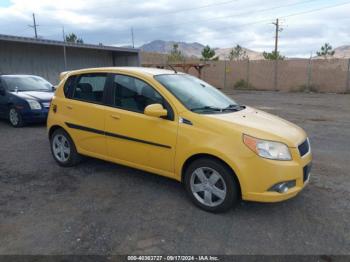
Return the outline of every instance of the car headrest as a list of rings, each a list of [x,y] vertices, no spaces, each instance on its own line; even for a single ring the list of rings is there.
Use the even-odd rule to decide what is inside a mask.
[[[92,93],[93,89],[91,85],[92,84],[86,83],[79,83],[78,86],[78,88],[80,88],[82,92],[87,93]]]
[[[141,95],[146,97],[149,98],[153,98],[157,95],[154,94],[156,94],[154,90],[150,87],[148,85],[144,85],[142,88]]]
[[[129,88],[125,86],[118,84],[117,85],[118,93],[120,97],[127,98],[129,98],[134,96],[138,93]]]

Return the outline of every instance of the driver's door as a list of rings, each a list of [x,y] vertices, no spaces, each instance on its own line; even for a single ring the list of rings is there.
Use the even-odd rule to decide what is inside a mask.
[[[125,75],[113,75],[113,106],[107,109],[105,122],[106,128],[107,147],[109,156],[117,161],[121,161],[139,168],[146,168],[151,171],[161,171],[167,175],[172,176],[174,172],[174,163],[178,124],[174,119],[174,112],[171,107],[155,89],[145,82],[139,79]],[[155,103],[160,103],[164,105],[168,111],[168,115],[167,119],[148,116],[143,113],[146,106]]]
[[[8,100],[8,96],[6,92],[5,85],[1,79],[0,77],[0,117],[3,118],[6,116]]]

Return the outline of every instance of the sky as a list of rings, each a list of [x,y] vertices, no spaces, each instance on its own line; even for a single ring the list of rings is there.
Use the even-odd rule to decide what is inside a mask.
[[[279,40],[279,49],[282,54],[291,57],[308,57],[312,53],[316,53],[324,43],[328,42],[334,47],[350,44],[350,0],[271,0],[267,1],[251,0],[204,0],[200,1],[174,0],[63,0],[0,0],[0,34],[34,37],[34,29],[28,26],[33,24],[32,13],[35,13],[38,25],[38,35],[45,39],[62,40],[62,27],[66,34],[73,32],[83,39],[85,43],[122,46],[131,44],[131,28],[133,28],[136,47],[153,40],[196,42],[213,47],[224,48],[232,47],[237,44],[256,51],[272,51],[274,47],[274,41],[275,27],[272,23],[279,18],[282,29]]]

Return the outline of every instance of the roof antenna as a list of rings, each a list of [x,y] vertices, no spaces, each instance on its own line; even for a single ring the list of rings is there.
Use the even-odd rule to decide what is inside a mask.
[[[176,75],[177,73],[177,71],[172,65],[168,64],[168,68],[169,66],[175,73]]]

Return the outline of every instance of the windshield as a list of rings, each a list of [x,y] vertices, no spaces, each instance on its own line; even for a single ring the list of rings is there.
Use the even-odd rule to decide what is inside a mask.
[[[9,91],[20,91],[52,91],[52,84],[40,77],[36,76],[3,76],[2,78],[6,84],[7,87]]]
[[[187,108],[192,111],[200,113],[208,113],[230,111],[236,110],[241,107],[233,100],[225,95],[216,88],[205,82],[199,79],[189,75],[183,74],[171,74],[167,75],[159,75],[155,76],[155,79],[168,89],[172,94],[176,96],[179,101]]]

